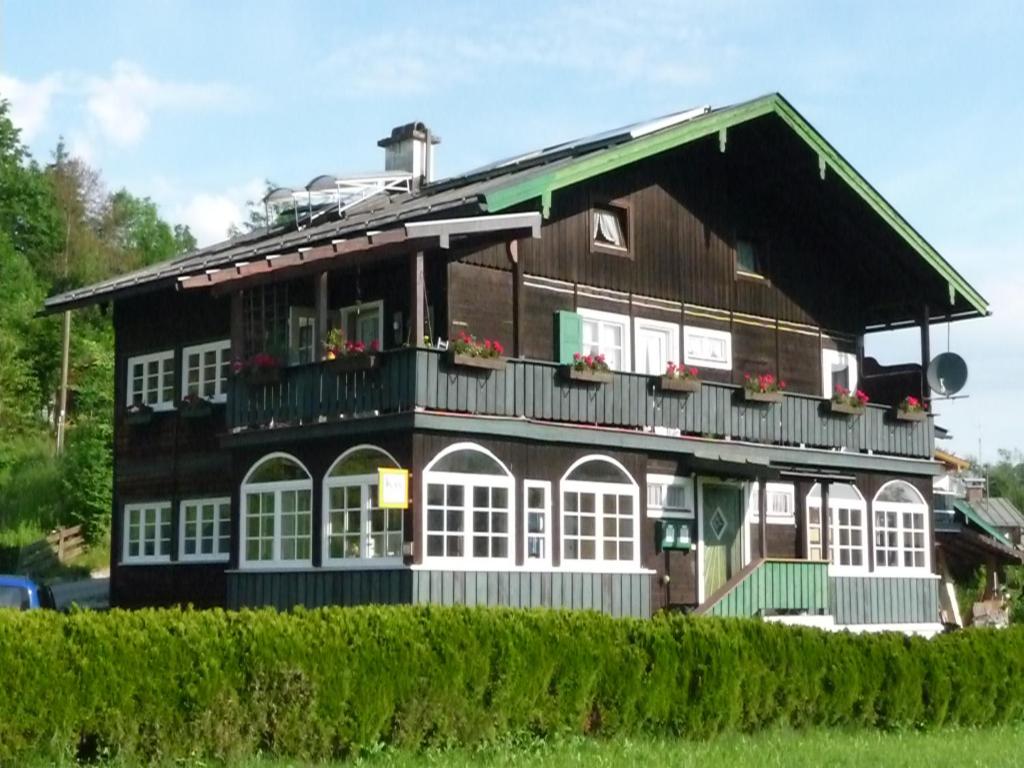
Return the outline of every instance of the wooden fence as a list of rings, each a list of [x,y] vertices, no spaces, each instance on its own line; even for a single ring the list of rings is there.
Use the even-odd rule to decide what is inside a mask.
[[[44,538],[21,548],[16,569],[19,573],[32,573],[46,570],[54,566],[66,563],[83,553],[85,544],[81,525],[56,529]]]

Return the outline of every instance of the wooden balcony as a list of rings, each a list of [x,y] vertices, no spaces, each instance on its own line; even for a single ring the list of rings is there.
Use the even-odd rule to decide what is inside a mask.
[[[931,417],[921,422],[896,422],[886,406],[869,405],[861,415],[831,414],[827,401],[807,395],[786,394],[781,403],[754,403],[743,400],[741,386],[705,383],[697,393],[661,391],[654,376],[617,372],[607,384],[583,383],[564,379],[557,364],[544,361],[510,359],[504,370],[485,370],[450,366],[446,354],[430,349],[404,349],[381,354],[381,364],[372,370],[336,372],[322,362],[282,369],[278,383],[255,385],[243,378],[233,380],[228,403],[228,427],[234,430],[300,425],[421,410],[531,419],[536,421],[646,430],[775,445],[867,452],[892,456],[930,458],[934,447]]]

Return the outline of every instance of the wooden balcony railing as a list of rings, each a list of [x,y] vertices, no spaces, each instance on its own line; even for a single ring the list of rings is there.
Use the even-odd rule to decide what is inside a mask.
[[[697,614],[734,617],[755,616],[780,612],[795,612],[813,615],[823,615],[829,613],[829,582],[827,562],[777,559],[762,559],[751,562],[696,610]]]
[[[825,401],[808,395],[788,394],[777,404],[749,403],[743,399],[740,386],[706,383],[695,393],[660,391],[653,376],[616,372],[609,383],[598,385],[566,381],[555,362],[510,359],[504,370],[491,371],[452,367],[444,353],[428,349],[405,349],[382,354],[379,367],[367,371],[335,372],[322,362],[282,369],[279,383],[256,385],[242,377],[233,381],[228,404],[228,426],[234,429],[307,424],[338,419],[406,412],[419,409],[637,429],[663,428],[683,434],[769,444],[880,453],[886,455],[931,458],[933,443],[931,418],[918,422],[895,422],[885,406],[869,405],[860,416],[832,415]]]

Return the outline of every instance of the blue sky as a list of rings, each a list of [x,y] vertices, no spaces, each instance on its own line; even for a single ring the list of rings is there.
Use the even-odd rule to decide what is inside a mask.
[[[237,2],[63,3],[9,0],[0,4],[0,95],[12,101],[14,119],[36,156],[45,161],[59,137],[102,172],[106,185],[154,198],[167,219],[188,223],[203,243],[216,240],[260,192],[263,179],[299,186],[318,174],[382,169],[383,154],[375,142],[397,124],[422,119],[444,138],[436,161],[443,176],[537,146],[697,105],[723,105],[772,91],[781,91],[992,303],[994,318],[952,325],[951,344],[970,364],[969,398],[936,405],[959,453],[994,456],[996,448],[1024,448],[1024,139],[1024,16],[1018,3],[779,2],[579,2],[455,3]],[[904,332],[869,337],[868,351],[891,363],[916,358],[917,335]],[[946,350],[946,327],[934,328],[933,351]]]

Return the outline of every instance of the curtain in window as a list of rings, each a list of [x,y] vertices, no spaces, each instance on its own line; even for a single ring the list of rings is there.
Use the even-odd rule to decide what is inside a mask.
[[[610,211],[594,211],[592,238],[596,241],[602,241],[617,247],[624,247],[620,225],[618,219],[614,213]]]

